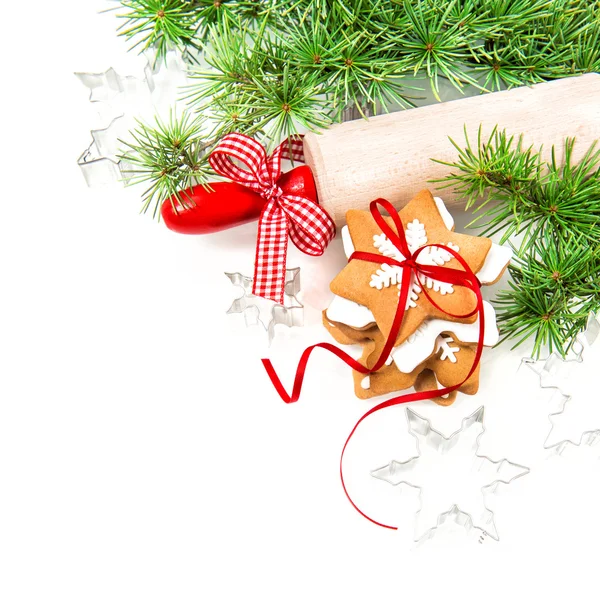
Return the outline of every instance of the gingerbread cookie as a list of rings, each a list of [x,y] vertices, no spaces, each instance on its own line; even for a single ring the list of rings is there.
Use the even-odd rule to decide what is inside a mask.
[[[476,346],[469,344],[462,344],[448,334],[442,334],[438,339],[438,343],[435,351],[428,359],[416,366],[414,370],[407,372],[400,371],[395,362],[389,362],[376,372],[366,375],[354,371],[355,392],[359,398],[366,399],[380,395],[403,390],[416,385],[418,379],[423,371],[431,371],[436,384],[423,389],[429,390],[455,386],[464,381],[473,365],[476,352]],[[372,366],[380,355],[384,342],[382,335],[379,339],[364,345],[363,356],[360,362],[366,366]],[[469,395],[473,395],[477,392],[479,384],[479,364],[473,374],[456,390]]]
[[[510,260],[511,251],[492,243],[490,239],[453,233],[454,222],[440,199],[434,199],[426,189],[420,193],[398,214],[405,225],[405,232],[410,252],[431,243],[447,245],[461,254],[483,284],[493,283],[500,278]],[[398,300],[398,289],[402,268],[353,259],[333,281],[330,287],[336,296],[327,311],[330,320],[349,324],[356,328],[369,327],[374,321],[384,333],[389,333]],[[457,314],[464,314],[474,308],[475,296],[469,289],[422,277],[422,283],[428,287],[428,292],[443,310],[439,310],[427,300],[413,274],[403,325],[396,342],[400,344],[425,320],[436,317],[447,320],[466,321],[460,318],[447,316],[444,310]],[[381,231],[370,213],[365,211],[347,211],[348,229],[341,230],[346,253],[351,254],[354,250],[381,254],[402,260],[402,256]],[[453,256],[442,248],[432,247],[423,251],[416,262],[423,264],[433,264],[462,269]],[[384,219],[395,232],[395,227],[390,218]]]
[[[332,282],[330,288],[333,293],[368,308],[373,314],[376,323],[384,335],[389,335],[398,302],[398,287],[403,268],[387,265],[382,265],[360,260],[352,260]],[[491,240],[483,238],[454,233],[446,225],[430,192],[424,189],[399,212],[400,219],[405,226],[406,239],[411,253],[428,244],[435,243],[448,246],[460,254],[474,272],[481,270],[491,246]],[[428,301],[413,273],[403,324],[396,343],[401,343],[419,327],[428,318],[443,318],[449,320],[463,320],[445,313],[462,314],[472,311],[475,307],[476,298],[472,291],[462,286],[457,286],[422,276],[422,283],[427,286],[441,310]],[[366,211],[349,210],[346,215],[349,232],[356,251],[382,254],[400,260],[404,259],[401,253],[382,232],[370,213]],[[461,270],[461,264],[444,248],[431,247],[423,251],[417,260],[420,264],[441,265]],[[385,217],[386,222],[396,232],[395,226],[389,217]]]
[[[437,386],[435,374],[431,370],[427,369],[420,373],[415,383],[415,388],[416,392],[429,391],[440,388]],[[455,400],[457,395],[457,391],[453,391],[453,392],[437,398],[433,400],[436,404],[443,406],[450,406]]]
[[[415,386],[420,374],[427,369],[433,373],[433,379],[425,379],[430,387],[422,389],[437,389],[454,386],[462,382],[468,374],[475,358],[476,345],[462,343],[450,334],[444,333],[438,337],[438,342],[430,356],[411,371],[400,370],[390,356],[384,366],[377,371],[367,375],[353,370],[356,396],[362,399],[367,399],[392,392],[400,391]],[[377,328],[364,331],[358,331],[342,324],[334,324],[328,321],[324,315],[324,325],[338,342],[344,344],[363,344],[363,354],[359,362],[369,368],[374,366],[385,344],[385,338]],[[475,394],[478,388],[479,366],[467,381],[458,390],[467,394]],[[431,386],[432,381],[439,381],[439,386]],[[444,398],[442,404],[449,404]],[[456,396],[454,392],[452,398]]]
[[[438,319],[432,319],[425,322],[402,344],[393,348],[392,353],[393,358],[400,370],[410,372],[421,362],[429,357],[434,350],[440,335],[446,333],[463,343],[471,344],[476,346],[479,338],[479,316],[474,323],[462,323]],[[495,310],[490,303],[483,301],[484,323],[483,346],[492,347],[499,341],[499,332],[497,327]]]

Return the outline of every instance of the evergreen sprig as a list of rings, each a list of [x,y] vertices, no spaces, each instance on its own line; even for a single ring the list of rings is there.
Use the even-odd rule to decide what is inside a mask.
[[[541,149],[523,146],[523,140],[494,129],[489,137],[484,139],[480,128],[475,148],[465,134],[465,147],[451,140],[458,152],[458,160],[453,163],[437,161],[450,167],[452,173],[436,183],[452,188],[478,215],[474,223],[483,228],[486,234],[502,233],[502,243],[517,236],[522,238],[519,246],[515,248],[515,259],[509,270],[511,277],[509,289],[499,292],[497,299],[498,319],[503,337],[514,339],[516,347],[530,337],[534,338],[533,352],[536,357],[546,350],[565,354],[576,337],[585,327],[588,313],[600,311],[600,151],[594,142],[576,165],[573,159],[574,139],[566,140],[560,162],[553,147],[549,161],[543,161]]]
[[[272,147],[283,137],[289,137],[302,130],[326,127],[330,122],[329,113],[324,99],[317,94],[313,78],[300,78],[287,59],[287,51],[282,41],[263,28],[256,32],[247,30],[241,35],[231,27],[229,22],[212,27],[210,48],[204,57],[210,69],[195,68],[190,71],[191,84],[185,89],[184,97],[196,113],[204,115],[212,126],[211,137],[218,138],[234,130],[249,135],[257,135],[267,147]]]
[[[214,101],[215,132],[227,132],[237,116],[244,131],[269,135],[295,133],[301,127],[412,106],[416,89],[430,87],[438,100],[442,83],[446,80],[462,92],[471,89],[491,91],[600,70],[600,2],[583,0],[297,0],[122,0],[126,22],[120,32],[142,48],[155,47],[160,58],[172,47],[182,50],[192,59],[204,59],[209,68],[193,69],[191,88],[186,92],[192,108],[202,114],[210,112]],[[293,104],[287,99],[276,109],[263,110],[266,105],[282,99],[284,75],[293,99],[297,98],[302,112],[289,119],[280,110]],[[256,109],[261,113],[258,123],[253,119]]]
[[[152,49],[156,50],[156,61],[163,60],[170,49],[177,49],[183,52],[200,49],[196,38],[199,16],[195,3],[178,0],[122,0],[121,4],[127,11],[117,16],[125,20],[119,28],[119,34],[134,41],[132,48],[140,47],[141,51]]]
[[[126,151],[118,157],[123,161],[122,171],[128,182],[132,184],[139,183],[148,185],[142,197],[142,212],[152,211],[153,217],[160,217],[160,208],[165,200],[185,206],[190,204],[191,198],[186,194],[186,190],[194,185],[207,183],[210,170],[208,163],[207,142],[203,135],[201,121],[186,112],[180,118],[173,111],[166,123],[157,117],[154,124],[147,124],[139,121],[136,129],[130,133],[131,140],[120,140]]]

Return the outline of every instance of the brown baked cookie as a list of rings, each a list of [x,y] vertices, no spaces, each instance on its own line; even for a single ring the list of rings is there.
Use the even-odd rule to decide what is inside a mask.
[[[437,389],[436,378],[435,374],[430,369],[426,369],[420,373],[415,383],[415,389],[417,392],[434,390]],[[437,404],[443,406],[449,406],[453,404],[457,395],[457,391],[454,391],[444,397],[433,398],[433,401]]]
[[[415,385],[420,374],[428,369],[432,374],[425,381],[432,386],[423,389],[431,390],[438,389],[437,382],[443,387],[451,387],[463,381],[470,371],[476,352],[476,344],[464,344],[447,332],[439,336],[433,353],[410,373],[401,372],[391,358],[377,371],[366,375],[353,369],[355,393],[362,400],[393,392],[407,389]],[[330,322],[323,312],[323,324],[338,342],[344,344],[361,344],[364,352],[358,362],[370,368],[374,366],[385,344],[385,336],[375,327],[367,331],[354,329],[344,324]],[[477,393],[479,382],[479,364],[475,371],[458,390],[470,395]],[[435,399],[439,404],[447,405],[452,402],[439,401]]]
[[[390,359],[391,364],[385,365],[376,372],[367,375],[353,369],[354,386],[356,396],[361,399],[369,399],[389,392],[407,389],[413,386],[417,376],[424,367],[419,366],[410,374],[401,373]],[[346,345],[359,344],[363,345],[363,353],[358,362],[368,367],[372,367],[383,348],[385,341],[377,327],[373,327],[367,331],[354,329],[341,323],[333,323],[327,320],[324,310],[323,315],[323,323],[337,342]]]
[[[394,362],[369,375],[366,381],[364,375],[354,371],[355,391],[360,398],[366,398],[401,390],[414,385],[419,375],[426,370],[431,371],[433,378],[433,385],[425,389],[433,390],[439,387],[452,387],[462,382],[469,373],[476,355],[476,344],[464,344],[449,334],[443,334],[439,336],[434,353],[409,373],[402,373]],[[379,332],[379,337],[375,338],[373,346],[365,344],[364,348],[363,357],[360,362],[370,367],[374,365],[383,347],[383,337]],[[478,364],[473,374],[456,390],[469,395],[473,395],[478,391],[480,366]],[[372,349],[372,354],[366,357],[366,353]]]
[[[345,268],[335,277],[330,286],[332,293],[367,307],[372,312],[378,327],[385,336],[389,334],[398,303],[398,285],[401,275],[401,269],[361,260],[351,260]],[[449,245],[461,255],[474,272],[480,270],[491,247],[491,239],[455,233],[447,228],[431,193],[424,189],[399,212],[411,252],[424,245],[433,243]],[[476,297],[470,290],[458,285],[453,286],[431,280],[424,282],[429,293],[442,310],[435,307],[421,290],[413,275],[409,300],[402,326],[395,345],[402,344],[427,318],[440,318],[453,321],[473,322],[476,317],[465,318],[451,317],[447,313],[466,314],[476,307]],[[349,231],[355,250],[395,257],[399,260],[404,259],[382,233],[369,211],[349,210],[346,216]],[[419,260],[456,269],[462,269],[460,263],[448,252],[440,248],[434,248],[421,253]],[[395,230],[392,220],[386,216],[386,222]]]

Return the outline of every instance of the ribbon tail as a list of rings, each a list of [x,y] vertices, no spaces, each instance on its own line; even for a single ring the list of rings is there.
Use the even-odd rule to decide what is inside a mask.
[[[289,404],[297,401],[298,399],[287,393],[281,381],[274,368],[270,359],[263,358],[261,361],[273,385],[283,401],[287,404]]]
[[[287,404],[294,403],[299,399],[306,370],[310,355],[317,348],[322,348],[335,355],[353,369],[365,374],[369,373],[370,370],[338,347],[328,342],[322,342],[309,347],[305,349],[299,361],[294,380],[292,393],[288,394],[274,368],[270,359],[263,358],[261,361],[272,383],[282,400]]]
[[[288,243],[289,225],[287,216],[273,200],[265,205],[259,221],[258,232],[258,239],[256,249],[254,275],[252,293],[256,295],[283,305],[285,284],[287,248]]]
[[[406,305],[409,297],[412,278],[412,270],[408,268],[403,268],[402,275],[399,299],[393,323],[383,349],[372,370],[377,371],[384,366],[395,344],[402,325],[403,320],[406,310]]]

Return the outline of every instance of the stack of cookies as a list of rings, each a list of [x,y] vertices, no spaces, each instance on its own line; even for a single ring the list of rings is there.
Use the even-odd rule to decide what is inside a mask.
[[[356,396],[364,399],[412,388],[418,391],[436,390],[457,385],[464,381],[458,390],[466,394],[476,394],[479,384],[479,368],[464,382],[474,362],[479,334],[479,317],[457,318],[448,314],[467,314],[476,308],[476,295],[467,288],[421,276],[421,281],[439,308],[430,302],[413,273],[403,323],[386,364],[377,371],[366,375],[357,371],[353,371]],[[336,341],[342,344],[359,344],[362,348],[361,364],[368,368],[374,366],[388,338],[397,309],[402,268],[355,259],[349,262],[329,286],[335,297],[323,314],[324,324]],[[490,239],[454,233],[454,220],[441,200],[425,189],[399,212],[409,249],[412,254],[420,247],[435,243],[450,247],[464,259],[483,285],[490,285],[499,280],[510,261],[511,250],[493,243]],[[355,251],[378,253],[401,261],[405,258],[381,230],[368,211],[351,210],[346,215],[347,225],[342,231],[344,250],[348,257]],[[462,269],[456,258],[442,248],[430,247],[420,253],[416,263]],[[493,346],[499,341],[494,308],[484,300],[484,346]],[[434,401],[447,406],[455,400],[457,390]],[[387,224],[396,232],[393,221],[386,217]]]

